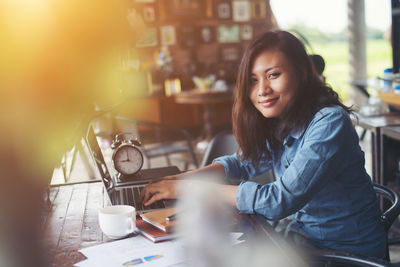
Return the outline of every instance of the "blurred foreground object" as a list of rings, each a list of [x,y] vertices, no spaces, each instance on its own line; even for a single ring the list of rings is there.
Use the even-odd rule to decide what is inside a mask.
[[[3,0],[0,4],[0,59],[0,95],[0,143],[1,173],[2,185],[0,189],[0,266],[46,266],[40,250],[39,239],[40,235],[41,201],[47,184],[50,180],[53,169],[60,161],[62,153],[73,145],[81,133],[77,131],[79,123],[92,112],[95,103],[101,106],[107,106],[119,100],[120,80],[120,73],[119,69],[121,50],[128,43],[127,36],[135,39],[135,34],[141,31],[132,28],[127,19],[128,7],[124,1],[93,0],[82,1],[76,0],[61,1],[39,0],[28,1],[16,0]]]
[[[182,236],[183,248],[182,254],[187,258],[188,266],[197,267],[235,267],[250,266],[254,267],[275,266],[279,267],[290,266],[294,266],[294,260],[297,266],[305,266],[296,253],[289,248],[284,251],[265,235],[259,232],[255,235],[250,233],[245,233],[244,242],[238,245],[233,245],[231,239],[230,234],[233,232],[241,231],[238,212],[226,203],[222,198],[218,187],[223,182],[222,178],[216,176],[210,173],[208,176],[194,177],[188,184],[183,185],[182,196],[177,206],[182,207],[183,212],[177,227],[178,236]]]

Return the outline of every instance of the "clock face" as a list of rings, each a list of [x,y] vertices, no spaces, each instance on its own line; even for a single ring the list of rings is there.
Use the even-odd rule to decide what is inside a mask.
[[[131,175],[137,173],[141,168],[143,164],[143,156],[140,150],[136,147],[132,145],[128,144],[127,145],[123,145],[117,148],[117,149],[114,153],[113,158],[114,166],[117,171],[124,175]]]

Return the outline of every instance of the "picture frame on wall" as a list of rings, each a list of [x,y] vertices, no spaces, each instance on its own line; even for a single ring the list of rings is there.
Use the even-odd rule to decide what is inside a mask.
[[[156,14],[154,6],[150,5],[145,5],[143,8],[143,20],[146,22],[154,22],[156,19]]]
[[[214,42],[215,40],[215,32],[214,27],[210,26],[203,26],[198,28],[198,34],[200,42],[205,44]]]
[[[254,19],[261,19],[266,18],[266,7],[265,0],[253,0],[251,3],[251,18]]]
[[[204,0],[206,1],[205,14],[207,18],[212,18],[213,16],[213,0]]]
[[[239,25],[222,25],[218,26],[218,32],[217,34],[219,43],[232,43],[239,42],[240,40],[240,30]]]
[[[253,30],[252,25],[248,24],[245,24],[240,26],[240,36],[242,40],[249,40],[253,39]]]
[[[175,27],[171,25],[166,25],[161,27],[160,26],[161,44],[161,45],[165,46],[169,46],[177,44],[176,43],[176,38]]]
[[[180,46],[183,48],[191,48],[195,47],[196,43],[196,32],[194,27],[192,26],[184,25],[179,28],[179,37],[178,35]]]
[[[180,79],[176,78],[168,78],[170,79],[166,79],[164,83],[165,93],[166,96],[169,96],[180,93],[181,91],[181,83]]]
[[[136,42],[136,46],[137,48],[152,47],[157,46],[158,42],[157,33],[157,28],[155,27],[148,27],[140,36],[138,40]]]
[[[216,9],[217,17],[220,19],[225,19],[223,20],[231,19],[232,15],[231,1],[225,0],[219,0],[216,5]]]
[[[232,2],[232,6],[233,12],[232,10],[233,16],[233,21],[239,22],[243,22],[250,21],[251,14],[250,9],[250,2],[246,0],[237,0]]]
[[[241,55],[241,50],[239,45],[228,45],[226,46],[221,46],[220,49],[220,60],[224,61],[225,62],[236,62],[240,61]]]
[[[205,16],[205,6],[206,2],[203,0],[159,0],[161,11],[160,10],[162,20],[174,21],[185,20],[192,20],[206,17]]]

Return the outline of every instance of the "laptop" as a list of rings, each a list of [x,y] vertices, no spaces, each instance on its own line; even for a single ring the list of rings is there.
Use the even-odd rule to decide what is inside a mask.
[[[122,181],[117,172],[110,167],[112,174],[106,164],[105,160],[92,126],[90,125],[86,135],[86,140],[88,147],[90,153],[100,174],[100,176],[110,201],[112,205],[130,205],[135,207],[137,214],[168,208],[173,206],[173,200],[160,200],[147,207],[140,202],[139,197],[141,191],[152,179],[164,177],[164,176],[177,174],[181,172],[176,166],[172,166],[160,168],[146,169],[141,170],[139,174],[131,177],[125,177]]]

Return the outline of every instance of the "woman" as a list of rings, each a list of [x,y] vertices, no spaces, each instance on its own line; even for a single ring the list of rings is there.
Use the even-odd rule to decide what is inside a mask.
[[[370,178],[364,168],[364,155],[359,146],[358,136],[349,117],[351,110],[340,102],[337,94],[320,80],[301,42],[290,33],[282,31],[266,32],[257,39],[247,48],[239,68],[236,88],[237,92],[233,112],[233,125],[234,133],[239,145],[238,154],[217,158],[210,166],[181,175],[169,177],[147,186],[142,193],[144,204],[148,205],[159,199],[177,197],[177,189],[183,178],[192,174],[211,171],[244,181],[239,186],[219,185],[221,194],[229,202],[242,212],[261,214],[270,220],[279,220],[293,214],[293,222],[290,229],[306,240],[308,244],[319,248],[340,250],[367,256],[384,258],[386,245],[384,228],[379,221],[380,212]],[[265,172],[273,167],[277,180],[271,184],[262,185],[249,181],[253,177]]]

